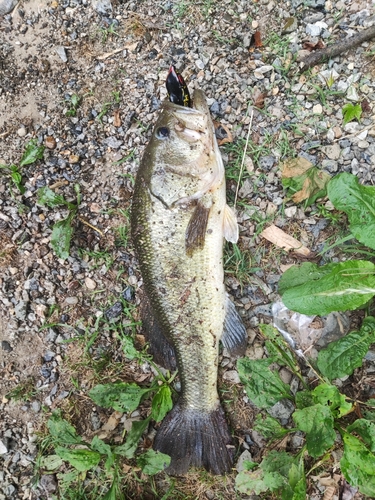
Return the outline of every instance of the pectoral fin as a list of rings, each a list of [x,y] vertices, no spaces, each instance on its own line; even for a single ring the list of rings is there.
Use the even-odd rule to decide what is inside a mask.
[[[236,243],[238,239],[239,235],[239,230],[237,221],[236,216],[233,210],[227,205],[225,205],[224,214],[223,226],[223,230],[224,238],[228,241],[232,243]]]
[[[208,220],[210,208],[205,207],[202,202],[198,202],[188,224],[185,235],[185,244],[186,252],[188,256],[193,256],[194,251],[202,249],[204,246]]]
[[[241,318],[235,308],[235,306],[227,294],[226,305],[226,314],[224,322],[224,329],[221,341],[225,348],[227,348],[231,356],[236,357],[244,356],[247,345],[247,332]]]

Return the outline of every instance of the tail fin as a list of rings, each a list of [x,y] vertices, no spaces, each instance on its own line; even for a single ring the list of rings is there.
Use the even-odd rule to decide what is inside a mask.
[[[222,406],[209,413],[203,413],[197,410],[186,409],[177,403],[170,413],[164,419],[154,441],[154,448],[171,456],[171,464],[165,471],[172,475],[179,475],[187,473],[189,467],[204,467],[213,474],[223,474],[230,471],[233,463],[234,448]]]

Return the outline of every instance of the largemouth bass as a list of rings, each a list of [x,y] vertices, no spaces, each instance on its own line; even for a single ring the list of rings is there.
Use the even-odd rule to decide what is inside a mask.
[[[235,355],[243,354],[246,344],[246,331],[224,288],[223,255],[224,238],[232,242],[238,241],[238,227],[234,213],[226,203],[224,168],[205,96],[202,91],[196,90],[193,96],[191,109],[168,101],[164,104],[140,165],[135,184],[131,219],[132,235],[148,301],[145,325],[152,325],[152,346],[158,357],[170,361],[175,352],[181,383],[181,393],[177,403],[161,424],[154,442],[154,448],[171,456],[171,463],[167,470],[171,474],[183,474],[192,466],[203,466],[212,473],[222,474],[231,470],[234,447],[217,391],[219,340]]]

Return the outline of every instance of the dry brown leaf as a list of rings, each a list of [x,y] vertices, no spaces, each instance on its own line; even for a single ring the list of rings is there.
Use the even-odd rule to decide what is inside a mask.
[[[250,46],[254,45],[256,47],[254,48],[259,48],[263,46],[261,39],[261,34],[258,30],[253,33],[251,41]]]
[[[121,120],[120,115],[120,111],[119,109],[115,109],[113,114],[114,120],[114,122],[113,123],[115,127],[120,127],[122,123]]]
[[[326,488],[324,493],[323,500],[332,500],[333,497],[336,491],[336,487],[332,486]]]
[[[262,109],[264,106],[264,102],[265,98],[267,95],[266,93],[262,93],[259,89],[255,88],[253,94],[252,98],[253,100],[254,106],[260,109]]]
[[[310,250],[295,238],[289,235],[282,230],[276,226],[272,224],[261,233],[260,235],[275,245],[288,251],[292,249],[295,253],[307,256],[310,255]]]
[[[114,430],[118,425],[120,421],[123,414],[122,413],[118,411],[114,411],[110,416],[106,423],[102,426],[100,430],[104,432],[110,432]]]
[[[303,42],[303,48],[304,50],[308,50],[310,52],[314,50],[316,50],[324,48],[325,45],[324,44],[320,39],[318,42],[314,42],[308,41]]]
[[[218,143],[219,147],[220,146],[227,143],[232,143],[233,141],[233,137],[231,132],[227,126],[220,123],[221,122],[214,121],[215,133]]]
[[[281,166],[282,170],[282,178],[292,178],[297,177],[302,175],[314,165],[311,162],[304,158],[300,156],[299,157],[286,160]]]
[[[361,103],[361,107],[363,112],[368,113],[369,113],[373,110],[372,109],[367,99],[363,99]]]

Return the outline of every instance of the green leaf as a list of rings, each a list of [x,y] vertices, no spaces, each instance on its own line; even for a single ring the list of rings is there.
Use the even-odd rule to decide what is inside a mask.
[[[171,460],[170,456],[150,449],[145,453],[140,456],[137,461],[137,465],[142,469],[143,473],[151,476],[156,474],[162,471],[170,465]]]
[[[57,469],[63,464],[63,460],[57,455],[47,455],[49,456],[44,456],[42,457],[40,462],[41,468],[43,468],[49,471],[52,471]]]
[[[328,264],[319,268],[314,264],[302,265],[292,271],[288,269],[281,278],[279,290],[282,295],[283,302],[289,309],[308,315],[324,315],[334,311],[343,311],[356,309],[367,303],[375,294],[375,265],[369,261],[355,260],[334,264]],[[297,286],[293,284],[297,282],[296,275],[298,269],[300,273]]]
[[[344,453],[341,459],[340,464],[342,473],[350,485],[354,487],[358,487],[360,492],[372,498],[375,496],[375,457],[358,438],[355,437],[348,433],[343,433],[344,449]]]
[[[22,176],[18,169],[15,165],[12,165],[11,170],[11,176],[12,180],[22,195],[23,194],[24,194],[26,190],[24,186],[23,187],[21,183],[22,181]]]
[[[299,367],[294,358],[292,353],[289,348],[289,346],[284,339],[280,334],[276,328],[269,324],[261,324],[259,327],[263,335],[269,339],[265,342],[269,357],[272,357],[273,361],[283,366],[287,366],[294,372],[299,371]]]
[[[50,207],[54,207],[60,205],[65,205],[68,203],[67,202],[63,196],[56,193],[47,186],[38,189],[37,194],[38,197],[37,202],[42,205],[45,205]]]
[[[162,385],[154,396],[152,401],[152,405],[151,418],[157,422],[162,421],[167,413],[172,409],[173,405],[171,390],[168,385]]]
[[[344,126],[345,125],[349,122],[353,121],[355,119],[360,120],[362,112],[361,104],[358,104],[348,103],[344,105],[342,109],[344,121],[343,119]]]
[[[277,419],[270,416],[263,417],[261,414],[258,414],[254,425],[254,429],[259,433],[266,439],[277,439],[281,438],[287,434],[293,430],[291,429],[286,429],[280,425]]]
[[[102,454],[105,455],[110,455],[111,453],[111,446],[107,444],[101,439],[97,436],[94,436],[91,442],[90,447],[92,450],[97,451]]]
[[[21,167],[27,165],[34,163],[35,161],[39,159],[43,159],[44,146],[42,145],[38,145],[38,143],[36,139],[31,139],[26,146],[26,147],[25,151],[21,159],[20,164]]]
[[[334,205],[336,209],[344,211],[348,216],[351,232],[361,243],[375,250],[375,187],[361,185],[357,177],[348,173],[341,173],[333,178],[328,185],[328,197]]]
[[[69,256],[70,244],[73,231],[71,224],[71,218],[70,214],[66,219],[61,220],[54,224],[51,237],[51,245],[56,255],[60,258],[66,260]]]
[[[286,478],[288,477],[290,468],[295,461],[295,457],[284,451],[278,451],[272,450],[264,457],[260,465],[263,471],[268,472],[278,472]]]
[[[69,462],[73,467],[82,472],[86,471],[95,467],[99,464],[101,457],[100,453],[93,451],[85,449],[69,449],[61,447],[56,447],[55,450],[56,454],[64,460]]]
[[[298,391],[295,395],[295,402],[296,406],[298,409],[302,409],[306,407],[314,405],[314,401],[311,392],[306,390],[304,391]]]
[[[75,429],[71,424],[61,417],[61,413],[60,410],[56,410],[49,419],[47,423],[48,428],[50,433],[53,437],[55,442],[61,444],[67,445],[72,444],[81,444],[84,442],[80,436],[77,433]]]
[[[123,456],[127,458],[133,458],[138,445],[139,440],[149,424],[151,417],[147,417],[145,420],[139,421],[135,421],[132,423],[132,427],[127,436],[126,441],[123,445],[114,447],[113,452],[116,454]]]
[[[140,354],[135,347],[133,339],[129,336],[123,336],[121,340],[122,348],[126,358],[130,360],[137,359],[140,357]]]
[[[271,407],[283,398],[287,398],[291,399],[291,395],[289,386],[282,382],[278,373],[272,372],[269,368],[271,361],[267,359],[254,360],[243,358],[238,360],[237,367],[241,382],[245,387],[247,395],[256,406],[266,409]]]
[[[345,396],[339,392],[337,387],[332,385],[323,383],[318,385],[312,392],[313,398],[315,403],[325,405],[329,407],[332,413],[335,418],[339,418],[348,413],[352,408],[352,404],[346,401]]]
[[[256,471],[242,471],[236,476],[235,483],[236,489],[241,493],[249,495],[254,493],[258,495],[263,492],[277,490],[284,485],[286,482],[285,478],[276,472],[269,472],[263,473],[258,470]]]
[[[354,423],[347,427],[347,432],[356,432],[365,442],[369,447],[371,452],[375,452],[375,423],[372,422],[365,419],[357,419]]]
[[[371,317],[365,318],[359,331],[353,331],[336,341],[330,343],[327,347],[319,352],[317,362],[317,366],[322,374],[326,377],[330,379],[340,378],[352,374],[354,370],[362,365],[363,358],[368,351],[371,344],[375,342],[375,318]]]
[[[334,419],[329,407],[320,404],[313,405],[300,410],[296,410],[293,415],[294,420],[298,429],[306,433],[306,443],[309,454],[314,458],[318,458],[328,449],[332,446],[336,438],[336,434],[333,427]]]
[[[105,408],[112,408],[121,412],[132,412],[138,407],[143,396],[153,390],[155,388],[143,388],[134,383],[116,382],[118,383],[101,384],[97,385],[89,391],[89,395],[96,404]]]
[[[68,488],[71,483],[77,481],[80,475],[80,471],[78,470],[72,470],[72,471],[65,473],[58,473],[57,475],[59,487],[59,490],[61,487],[61,491],[64,491],[64,489]]]

